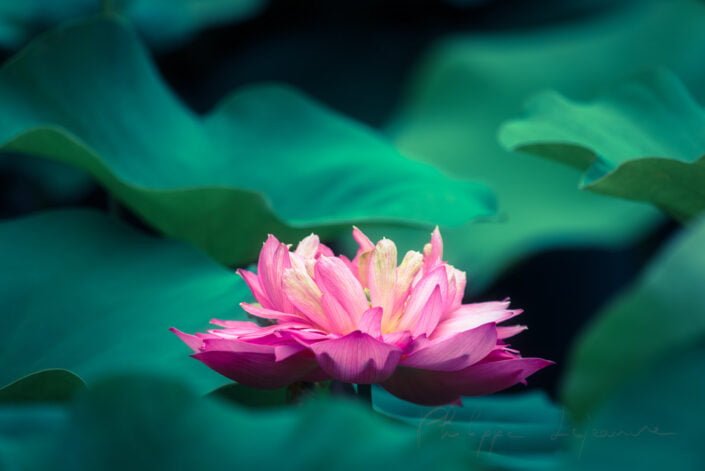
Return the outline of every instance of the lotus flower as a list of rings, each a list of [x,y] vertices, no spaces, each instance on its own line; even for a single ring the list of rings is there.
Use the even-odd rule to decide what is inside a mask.
[[[509,307],[509,301],[462,304],[467,274],[442,261],[443,243],[437,227],[422,252],[408,251],[398,266],[396,245],[390,240],[383,239],[375,244],[355,227],[352,235],[360,247],[353,260],[337,256],[314,235],[304,238],[293,251],[270,234],[260,253],[256,272],[237,270],[251,290],[257,303],[241,303],[242,308],[261,322],[211,320],[221,328],[191,335],[172,329],[194,352],[194,357],[221,374],[247,386],[262,388],[277,388],[301,381],[315,382],[329,379],[358,384],[378,384],[402,399],[425,405],[438,405],[459,401],[461,395],[484,395],[510,387],[552,362],[538,358],[523,358],[504,341],[524,330],[523,326],[497,326],[523,312]]]

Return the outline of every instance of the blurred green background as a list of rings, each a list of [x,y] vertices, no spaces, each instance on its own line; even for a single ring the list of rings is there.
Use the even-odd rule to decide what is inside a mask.
[[[405,466],[410,468],[473,469],[705,469],[705,455],[698,445],[705,404],[702,342],[705,329],[705,262],[702,253],[705,169],[698,159],[705,154],[705,3],[694,0],[295,1],[291,0],[65,0],[54,2],[0,0],[0,44],[4,65],[0,73],[0,278],[0,469],[181,469],[210,466],[315,469]],[[350,399],[322,397],[296,408],[282,408],[277,398],[246,390],[202,397],[227,381],[192,361],[165,329],[173,324],[201,329],[211,317],[241,318],[237,304],[248,295],[231,270],[254,262],[260,242],[271,232],[290,243],[315,230],[337,251],[352,253],[351,222],[375,237],[389,236],[404,250],[421,247],[435,223],[442,226],[448,262],[469,273],[468,302],[511,297],[530,329],[512,343],[525,354],[558,362],[521,386],[488,398],[467,398],[465,408],[424,409],[374,391],[375,414]]]

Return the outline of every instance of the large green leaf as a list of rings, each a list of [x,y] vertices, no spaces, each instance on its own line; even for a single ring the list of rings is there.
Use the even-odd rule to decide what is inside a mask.
[[[49,405],[26,405],[20,406],[0,404],[0,469],[10,471],[28,471],[30,458],[34,456],[38,458],[45,453],[47,440],[64,428],[67,420],[67,408],[55,404]]]
[[[215,263],[195,249],[178,242],[161,240],[143,235],[99,213],[88,211],[56,211],[0,224],[0,257],[3,267],[0,277],[0,333],[0,386],[32,372],[50,368],[64,368],[76,373],[90,384],[96,378],[109,372],[152,371],[186,378],[204,393],[227,381],[190,358],[188,349],[167,329],[172,325],[188,330],[202,330],[210,318],[237,318],[242,315],[237,303],[247,297],[247,288],[235,274]]]
[[[560,434],[574,436],[574,461],[566,463],[563,469],[582,470],[613,470],[636,469],[647,471],[662,471],[668,469],[688,471],[698,471],[705,468],[705,451],[702,446],[703,420],[705,416],[705,384],[702,373],[705,369],[705,348],[701,346],[685,352],[676,352],[651,365],[649,369],[613,395],[593,416],[585,425],[570,429],[566,427]]]
[[[39,403],[52,402],[61,402],[69,400],[86,387],[83,380],[70,371],[62,369],[47,369],[30,374],[0,388],[0,403],[18,403],[35,402]]]
[[[686,220],[705,210],[705,160],[701,159],[705,154],[705,111],[696,103],[676,77],[665,71],[660,71],[619,87],[601,99],[588,103],[579,103],[549,92],[536,96],[527,107],[527,117],[504,124],[500,137],[508,148],[556,160],[585,170],[580,187],[613,196],[651,203],[680,219]]]
[[[149,42],[158,47],[164,47],[177,45],[205,27],[248,18],[259,12],[266,2],[262,0],[63,0],[59,1],[31,0],[0,0],[0,45],[9,48],[17,47],[42,30],[55,24],[87,15],[95,14],[102,10],[109,10],[120,14],[129,19]]]
[[[574,349],[563,386],[563,400],[576,417],[584,417],[622,385],[639,372],[650,369],[652,364],[667,355],[681,351],[705,339],[705,249],[705,220],[701,220],[675,241],[655,260],[644,275],[635,285],[609,305],[594,321],[578,340]]]
[[[237,263],[252,259],[268,232],[292,239],[311,231],[311,226],[327,226],[324,230],[358,221],[398,222],[405,224],[457,224],[492,212],[493,198],[484,186],[448,178],[435,168],[405,158],[397,150],[370,130],[316,104],[288,88],[269,85],[251,87],[234,93],[204,119],[187,110],[163,84],[134,34],[118,20],[106,16],[60,29],[41,37],[0,70],[0,142],[5,150],[57,160],[84,169],[102,183],[113,195],[162,232],[197,245],[222,262]]]
[[[17,156],[0,153],[0,175],[8,175],[16,181],[22,182],[31,188],[37,196],[36,206],[43,208],[51,204],[59,202],[64,204],[78,200],[82,197],[86,197],[94,187],[92,178],[84,172],[72,167],[57,162],[44,159],[27,157],[17,158]],[[36,209],[25,199],[18,198],[20,208],[26,212]],[[7,202],[0,200],[0,204]],[[0,194],[3,198],[8,196]]]
[[[392,422],[365,409],[355,401],[315,401],[293,408],[254,412],[230,406],[222,402],[197,396],[179,384],[148,378],[133,377],[108,380],[97,385],[71,408],[63,426],[45,433],[44,447],[37,445],[38,439],[28,440],[28,452],[18,445],[11,449],[14,463],[23,465],[21,469],[115,470],[136,469],[251,469],[268,470],[281,469],[312,470],[325,469],[358,470],[362,469],[467,470],[480,469],[474,465],[474,452],[462,443],[418,432],[415,428]],[[0,434],[3,430],[2,411],[0,407]],[[0,436],[0,447],[3,441],[13,438]]]
[[[614,14],[560,28],[499,35],[468,35],[449,38],[433,48],[418,69],[408,102],[391,125],[391,133],[402,150],[439,166],[451,175],[484,181],[497,192],[501,217],[497,224],[474,224],[444,232],[448,248],[448,259],[469,272],[474,289],[480,288],[510,263],[546,248],[561,247],[621,247],[645,235],[659,217],[651,208],[580,191],[575,187],[576,171],[541,159],[532,159],[505,151],[496,140],[497,129],[502,121],[518,113],[526,97],[544,88],[552,88],[573,97],[588,98],[605,86],[658,64],[665,64],[677,71],[690,85],[705,84],[705,71],[698,58],[705,56],[705,6],[700,2],[679,0],[670,2],[640,1]],[[386,230],[388,236],[409,239],[409,247],[421,243],[428,235],[407,236],[408,232]]]
[[[499,470],[543,470],[558,469],[570,442],[566,437],[556,438],[555,433],[567,424],[562,410],[548,400],[545,394],[538,392],[463,398],[463,406],[450,405],[439,407],[426,407],[399,400],[379,387],[373,390],[373,403],[378,412],[414,426],[421,433],[463,443],[467,447],[474,451],[481,461]]]

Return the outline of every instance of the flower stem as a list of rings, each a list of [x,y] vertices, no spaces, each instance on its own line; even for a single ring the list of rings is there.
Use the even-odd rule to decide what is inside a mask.
[[[287,387],[286,402],[289,404],[299,404],[310,395],[314,394],[316,386],[314,383],[306,382],[296,382]]]
[[[355,390],[353,385],[349,383],[345,383],[338,381],[334,381],[331,383],[330,390],[331,394],[335,396],[345,396],[350,397],[356,395]]]

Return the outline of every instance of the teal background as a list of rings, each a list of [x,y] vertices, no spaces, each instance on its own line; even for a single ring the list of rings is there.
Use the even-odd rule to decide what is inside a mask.
[[[705,331],[704,185],[705,3],[701,1],[517,0],[310,1],[276,0],[67,0],[54,3],[0,1],[0,337],[0,470],[82,469],[461,469],[470,470],[705,469],[702,441],[705,395],[703,339]],[[422,248],[435,224],[442,228],[446,260],[469,275],[465,303],[510,298],[530,329],[511,341],[525,355],[552,359],[556,365],[497,395],[463,399],[464,406],[424,407],[404,402],[375,387],[370,404],[327,384],[318,385],[297,405],[286,390],[260,391],[232,383],[190,358],[188,349],[167,330],[174,324],[188,332],[206,329],[210,318],[246,319],[238,304],[251,298],[234,269],[252,265],[268,232],[291,244],[313,231],[338,252],[353,254],[352,223],[376,238],[391,237],[402,250]]]

